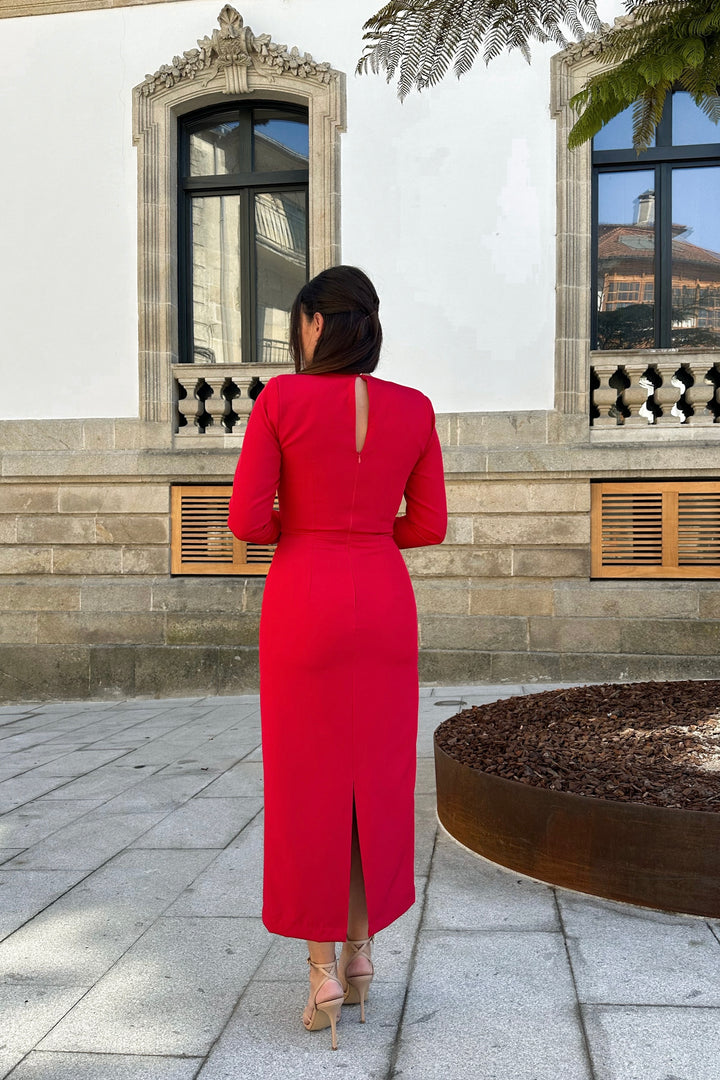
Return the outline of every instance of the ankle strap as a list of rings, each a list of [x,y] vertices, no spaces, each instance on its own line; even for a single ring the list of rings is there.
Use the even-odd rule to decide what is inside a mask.
[[[374,939],[374,935],[368,938],[356,940],[350,939],[346,939],[346,945],[349,946],[352,952],[352,958],[361,954],[371,961],[370,946]]]
[[[310,965],[322,970],[329,976],[333,976],[333,970],[336,969],[337,959],[323,964],[318,962],[312,961],[308,955],[307,961]]]

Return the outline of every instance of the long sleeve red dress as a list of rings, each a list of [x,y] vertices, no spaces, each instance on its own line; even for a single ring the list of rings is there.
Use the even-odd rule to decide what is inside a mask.
[[[345,940],[347,928],[354,800],[371,936],[392,922],[414,904],[414,797],[418,711],[418,626],[414,589],[400,549],[441,543],[447,531],[447,509],[442,456],[431,399],[414,388],[368,375],[340,372],[313,375],[303,372],[272,376],[253,405],[235,475],[227,525],[240,540],[277,545],[264,588],[259,631],[260,705],[265,808],[262,922],[272,934],[322,941]],[[356,378],[365,379],[369,408],[367,432],[360,452],[356,447]],[[404,493],[407,513],[397,516]],[[277,490],[279,511],[272,509]]]

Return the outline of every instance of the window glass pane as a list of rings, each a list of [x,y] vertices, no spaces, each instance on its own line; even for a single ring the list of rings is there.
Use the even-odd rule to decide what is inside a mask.
[[[257,363],[289,363],[289,318],[293,301],[307,279],[306,206],[306,191],[259,193],[255,196],[256,263],[257,273]]]
[[[241,276],[240,255],[242,229],[240,195],[196,197],[192,199],[193,362],[239,363],[241,359]]]
[[[646,170],[612,173],[599,173],[598,179],[597,281],[596,286],[598,321],[598,349],[608,349],[654,347],[654,202],[654,172]]]
[[[258,172],[307,168],[309,155],[309,139],[307,119],[291,114],[283,114],[275,110],[256,109],[254,113],[254,169]]]
[[[711,167],[674,169],[672,181],[672,346],[677,348],[720,347],[720,165]]]
[[[720,143],[720,126],[711,120],[694,102],[690,94],[685,91],[676,91],[672,97],[672,119],[673,145],[694,145],[710,143]]]
[[[633,106],[631,105],[621,112],[604,126],[593,138],[592,145],[594,150],[632,149],[632,122]],[[650,145],[655,145],[655,137]]]
[[[235,120],[216,124],[190,134],[190,176],[198,176],[223,175],[250,171],[250,155],[248,147],[239,121]]]

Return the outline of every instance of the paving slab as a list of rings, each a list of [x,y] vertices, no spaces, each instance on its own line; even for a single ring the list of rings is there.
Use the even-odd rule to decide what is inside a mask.
[[[168,910],[167,914],[176,916],[243,917],[260,918],[262,912],[263,816],[261,811],[255,818],[226,849],[220,852],[208,867],[178,898]]]
[[[579,1000],[584,1003],[712,1006],[720,1008],[720,944],[707,925],[700,920],[693,924],[666,923],[653,919],[643,920],[632,914],[606,912],[601,924],[593,915],[584,919],[576,904],[572,917],[565,920],[568,948],[576,980]]]
[[[243,757],[242,761],[262,761],[262,747],[260,743],[251,751]]]
[[[517,696],[525,692],[523,684],[497,683],[499,684],[480,683],[482,684],[469,684],[437,687],[433,688],[432,697],[442,699],[473,695],[488,697],[494,700],[510,696]],[[560,688],[567,684],[553,684],[553,688]]]
[[[561,930],[552,888],[492,863],[464,847],[439,824],[427,895],[427,904],[423,922],[427,929],[474,930],[478,929],[513,930],[519,929],[557,931]]]
[[[224,849],[263,808],[262,797],[238,797],[234,798],[193,799],[168,815],[157,825],[131,843],[131,848],[181,848]]]
[[[50,730],[33,730],[10,735],[2,740],[2,752],[5,753],[29,749],[51,742],[58,737],[57,732]]]
[[[262,763],[245,759],[230,767],[220,776],[210,784],[197,796],[199,801],[205,798],[242,797],[263,797],[264,791]]]
[[[185,887],[197,877],[214,857],[214,852],[184,851],[156,852],[126,851],[77,883],[70,881],[68,891],[0,944],[0,985],[17,982],[45,985],[92,985],[107,972],[134,942],[138,940]]]
[[[0,714],[0,748],[7,737],[11,735],[33,730],[36,728],[44,728],[47,724],[47,718],[39,714],[26,714],[4,719]]]
[[[415,792],[416,796],[423,794],[435,794],[436,790],[436,779],[434,757],[418,758],[417,762]]]
[[[0,782],[0,816],[14,809],[32,801],[54,789],[60,787],[66,780],[60,777],[36,776],[32,774],[22,774]]]
[[[25,849],[19,848],[2,848],[0,851],[0,865],[15,857],[16,855],[21,853]]]
[[[194,1080],[198,1069],[204,1059],[136,1055],[59,1053],[32,1051],[21,1062],[12,1073],[11,1080],[98,1080],[100,1076],[104,1080]]]
[[[716,1080],[720,1074],[720,1010],[712,1008],[644,1008],[635,1006],[617,1007],[597,1005],[585,1005],[583,1011],[589,1046],[594,1068],[594,1080]]]
[[[18,870],[8,869],[8,863],[4,863],[0,871],[0,949],[1,942],[74,885],[84,876],[85,872],[81,870]]]
[[[58,776],[72,778],[77,778],[114,760],[122,759],[124,753],[123,749],[97,749],[86,748],[67,753],[33,770],[33,775]]]
[[[162,764],[150,765],[125,765],[121,762],[102,766],[85,775],[79,777],[48,793],[42,799],[49,801],[56,799],[100,799],[105,801],[123,792],[164,767]]]
[[[25,850],[9,863],[5,863],[5,868],[21,869],[46,868],[91,871],[119,852],[162,820],[167,813],[167,809],[135,813],[112,812],[107,802],[91,811],[87,811],[81,819],[59,830]],[[88,801],[81,801],[80,805],[88,806]]]
[[[103,799],[62,799],[58,797],[50,800],[39,798],[4,815],[0,821],[0,841],[5,845],[27,848],[58,832],[70,823],[90,812],[94,807],[102,805]]]
[[[151,810],[170,812],[197,794],[221,773],[222,769],[204,767],[195,764],[183,766],[171,772],[168,766],[144,778],[141,782],[107,801],[104,805],[108,811],[118,813],[139,813]]]
[[[675,913],[601,898],[555,886],[560,911],[566,931],[571,935],[591,934],[613,925],[614,919],[619,919],[625,925],[631,925],[633,921],[641,925],[657,923],[688,926],[712,924],[712,920],[708,920],[701,916]]]
[[[424,795],[417,795],[415,799],[415,858],[414,869],[416,874],[425,877],[429,872],[434,850],[438,828],[438,823],[435,797],[429,794]]]
[[[230,1078],[251,1077],[255,1080],[271,1080],[322,1077],[337,1069],[344,1080],[366,1080],[387,1076],[398,1023],[404,998],[405,986],[401,981],[372,984],[366,1004],[366,1024],[359,1023],[359,1006],[344,1007],[337,1027],[338,1051],[332,1051],[330,1028],[308,1032],[300,1019],[308,998],[308,981],[299,980],[255,983],[242,997],[221,1037],[198,1074],[198,1080],[226,1080]]]
[[[446,1080],[450,1061],[453,1078],[480,1077],[496,1080],[556,1080],[560,1077],[591,1080],[591,1071],[577,1017],[577,1006],[562,933],[492,931],[462,934],[425,930],[421,928],[399,1043],[394,1075]]]
[[[270,935],[258,919],[211,918],[176,918],[161,916],[53,1030],[38,1043],[37,1049],[86,1053],[185,1054],[195,1056],[206,1055],[222,1031],[244,989],[271,944]]]
[[[10,1071],[33,1047],[72,1007],[86,992],[84,987],[73,986],[65,987],[40,987],[19,984],[12,986],[0,985],[0,1016],[2,1020],[2,1028],[0,1032],[0,1076],[5,1077]]]

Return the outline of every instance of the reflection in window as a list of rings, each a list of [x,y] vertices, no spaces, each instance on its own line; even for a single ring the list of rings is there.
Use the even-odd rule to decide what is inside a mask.
[[[604,130],[593,140],[595,302],[593,316],[593,347],[599,350],[657,348],[720,348],[720,130],[694,104],[687,93],[677,91],[657,128],[656,147],[638,156],[631,148],[631,129],[623,113],[614,132]]]
[[[243,135],[238,120],[213,125],[192,133],[190,137],[190,176],[226,175],[243,171]]]
[[[655,323],[654,290],[655,258],[655,205],[654,180],[652,171],[602,172],[598,177],[597,280],[597,329],[598,349],[615,349],[650,347],[654,344]]]
[[[292,302],[308,276],[307,207],[308,171],[308,111],[293,107],[247,105],[204,111],[181,121],[180,158],[182,196],[180,206],[180,295],[182,310],[181,358],[184,362],[225,363],[289,363],[289,318]]]
[[[720,210],[720,166],[696,168],[675,168],[672,175],[673,238],[672,243],[672,333],[674,346],[720,347]]]
[[[257,109],[254,113],[254,166],[256,171],[272,171],[307,167],[309,152],[308,126],[306,121],[293,119],[278,119],[275,111]]]
[[[242,227],[240,197],[232,196],[198,197],[192,199],[192,292],[195,359],[199,361],[218,363],[239,363],[241,359],[241,333],[242,325],[240,287],[240,264],[236,254],[241,248],[241,231]]]
[[[292,302],[306,280],[307,251],[306,192],[283,192],[279,193],[258,193],[255,197],[255,232],[257,279],[257,347],[258,363],[289,362],[289,313],[288,298]]]
[[[697,145],[717,143],[720,139],[720,132],[718,126],[693,100],[690,94],[685,91],[676,91],[672,96],[672,137],[673,145]]]
[[[633,106],[629,106],[609,121],[598,133],[594,138],[593,145],[595,150],[631,149],[633,143],[632,139],[633,129]]]

